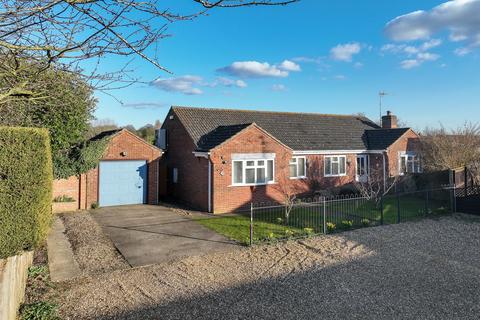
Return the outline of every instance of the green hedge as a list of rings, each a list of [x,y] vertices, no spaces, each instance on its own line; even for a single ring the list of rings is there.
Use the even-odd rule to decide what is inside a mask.
[[[0,127],[0,259],[17,254],[23,250],[33,249],[44,241],[51,223],[52,213],[51,209],[52,193],[52,182],[53,178],[50,141],[47,129],[10,127]]]

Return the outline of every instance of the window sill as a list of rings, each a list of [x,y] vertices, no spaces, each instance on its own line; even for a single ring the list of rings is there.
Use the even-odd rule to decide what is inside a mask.
[[[337,175],[325,175],[323,176],[327,178],[336,177],[344,177],[348,175],[346,174],[341,174]]]
[[[290,180],[304,180],[308,178],[305,176],[301,176],[299,177],[290,177]]]
[[[258,186],[262,186],[273,185],[277,183],[275,182],[270,182],[266,183],[259,183],[243,184],[232,184],[227,187],[241,187]]]

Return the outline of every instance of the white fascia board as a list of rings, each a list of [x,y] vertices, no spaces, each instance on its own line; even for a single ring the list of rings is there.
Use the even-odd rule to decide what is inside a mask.
[[[321,155],[340,154],[381,154],[385,152],[385,150],[296,150],[298,151],[293,151],[293,155]]]
[[[200,157],[208,159],[210,154],[210,152],[198,152],[194,151],[192,152],[195,157]]]

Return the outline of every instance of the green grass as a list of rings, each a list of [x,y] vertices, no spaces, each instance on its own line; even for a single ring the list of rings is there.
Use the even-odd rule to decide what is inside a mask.
[[[307,236],[316,233],[323,233],[323,206],[299,206],[293,208],[287,221],[283,207],[256,210],[254,214],[253,236],[254,242],[267,240],[269,241],[293,237]],[[380,211],[373,202],[365,201],[348,201],[343,204],[337,203],[328,203],[325,208],[327,215],[328,233],[356,228],[379,225],[381,220]],[[244,244],[248,244],[250,240],[250,219],[249,214],[237,214],[212,217],[197,218],[198,222],[206,227],[215,231],[220,234]],[[414,196],[401,196],[400,201],[401,222],[425,217],[425,200]],[[385,197],[384,202],[384,224],[398,223],[397,197]],[[449,212],[448,201],[429,200],[429,214],[439,214]]]

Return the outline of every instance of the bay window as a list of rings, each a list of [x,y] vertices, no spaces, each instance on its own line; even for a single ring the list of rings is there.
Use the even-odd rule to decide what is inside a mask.
[[[403,175],[407,173],[420,173],[421,171],[421,164],[419,156],[413,153],[402,153],[400,154],[399,165],[399,175]]]
[[[324,163],[324,176],[327,177],[342,176],[346,175],[346,156],[325,156]]]
[[[243,160],[232,160],[232,185],[259,185],[271,183],[274,181],[274,159],[247,159]]]
[[[306,176],[306,158],[304,157],[294,157],[290,160],[289,167],[290,178],[294,179],[295,178],[305,178]]]

